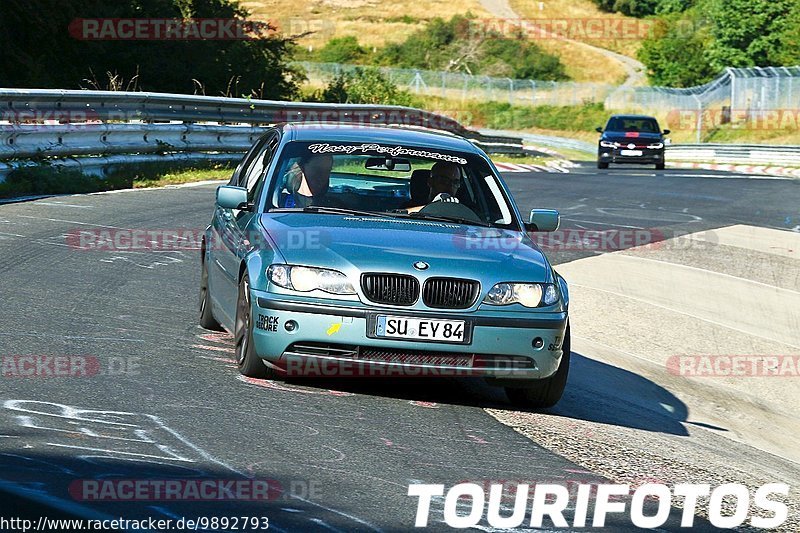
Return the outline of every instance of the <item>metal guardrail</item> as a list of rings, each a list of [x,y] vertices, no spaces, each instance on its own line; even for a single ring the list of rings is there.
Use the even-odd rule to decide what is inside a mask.
[[[522,153],[522,141],[518,137],[482,134],[468,129],[452,118],[423,110],[400,106],[357,104],[329,104],[260,100],[163,93],[29,89],[0,89],[0,180],[14,168],[33,165],[43,161],[54,166],[78,167],[93,174],[102,174],[105,165],[154,161],[232,160],[250,147],[265,126],[282,122],[321,122],[341,124],[393,125],[446,132],[464,137],[490,153]]]
[[[800,146],[784,145],[740,145],[718,144],[672,144],[667,146],[666,159],[676,161],[710,162],[728,164],[741,164],[779,166],[783,165],[800,167]]]
[[[501,130],[481,129],[480,132],[489,135],[515,135],[521,138],[524,145],[528,144],[538,146],[556,149],[570,149],[582,152],[595,154],[597,150],[597,146],[595,144],[575,139],[562,137]]]

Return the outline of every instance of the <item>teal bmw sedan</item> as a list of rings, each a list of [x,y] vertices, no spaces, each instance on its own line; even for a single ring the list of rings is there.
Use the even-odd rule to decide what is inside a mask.
[[[204,328],[228,330],[234,337],[236,363],[241,373],[251,378],[312,377],[483,377],[492,385],[502,386],[513,403],[540,409],[557,404],[566,386],[570,359],[569,298],[567,285],[528,234],[558,229],[558,211],[534,208],[524,219],[490,158],[472,142],[454,135],[399,128],[332,124],[284,124],[269,129],[254,144],[235,169],[229,183],[218,188],[213,219],[204,234],[201,257],[200,323]]]

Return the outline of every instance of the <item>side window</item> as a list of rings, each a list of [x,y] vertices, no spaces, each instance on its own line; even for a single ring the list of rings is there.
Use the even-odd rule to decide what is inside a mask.
[[[253,204],[261,190],[265,177],[265,174],[275,154],[278,143],[278,139],[277,135],[272,135],[266,139],[265,146],[260,150],[245,174],[243,176],[242,186],[246,188],[248,192],[248,202]]]
[[[239,186],[243,186],[242,178],[247,174],[247,171],[252,164],[255,157],[261,149],[266,141],[266,137],[259,140],[249,149],[236,168],[228,185]]]

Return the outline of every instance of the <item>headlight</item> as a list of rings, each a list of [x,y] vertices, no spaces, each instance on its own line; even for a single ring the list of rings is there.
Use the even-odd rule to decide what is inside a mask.
[[[601,147],[610,148],[618,148],[620,145],[616,142],[600,141],[600,145]]]
[[[660,149],[664,147],[664,144],[662,143],[655,143],[647,146],[648,149]]]
[[[344,274],[335,270],[293,265],[274,264],[267,269],[267,277],[273,283],[284,288],[301,292],[309,292],[317,289],[334,294],[351,295],[356,293],[352,285]]]
[[[526,307],[533,308],[542,305],[552,305],[557,302],[559,298],[557,288],[552,284],[524,283],[498,283],[488,292],[483,302],[490,305],[509,305],[515,303],[519,303]]]

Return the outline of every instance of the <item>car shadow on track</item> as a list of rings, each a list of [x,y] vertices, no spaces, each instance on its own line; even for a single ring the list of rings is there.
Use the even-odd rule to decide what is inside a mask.
[[[686,427],[688,412],[687,405],[672,393],[658,384],[638,374],[602,362],[572,351],[569,379],[565,393],[560,402],[548,412],[555,415],[605,424],[683,436],[689,435]]]
[[[593,359],[573,351],[571,357],[570,373],[564,396],[555,407],[541,411],[552,415],[687,437],[688,408],[679,398],[655,382],[632,372]],[[438,404],[521,410],[528,411],[509,403],[502,388],[490,386],[479,378],[374,378],[370,379],[293,379],[288,383],[314,388],[422,402],[433,402]]]

